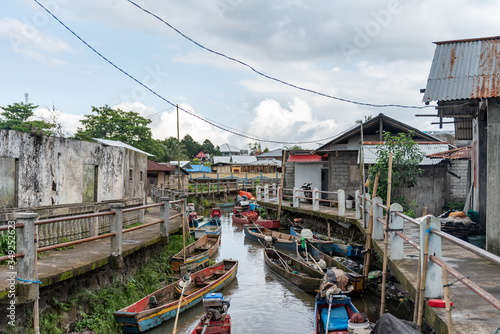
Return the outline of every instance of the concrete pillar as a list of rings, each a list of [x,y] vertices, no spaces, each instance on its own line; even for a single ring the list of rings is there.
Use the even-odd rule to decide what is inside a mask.
[[[99,228],[99,217],[92,217],[91,219],[90,217],[89,232],[89,236],[92,237],[97,236],[99,232],[98,230]],[[99,206],[96,205],[94,209],[94,213],[98,213],[99,211]]]
[[[378,197],[374,197],[372,201],[373,205],[373,234],[372,236],[374,240],[384,240],[384,225],[378,221],[378,218],[383,218],[383,209],[379,206],[376,204],[381,204],[383,203],[382,198]]]
[[[343,189],[339,189],[337,192],[338,204],[338,215],[341,216],[345,216],[345,200],[346,200],[345,196],[345,192]]]
[[[389,255],[391,260],[400,260],[404,258],[404,240],[392,231],[388,233],[389,235],[390,251]],[[398,212],[402,213],[403,209],[401,205],[397,203],[395,203],[390,206],[390,229],[395,229],[393,230],[401,229],[401,233],[402,231],[404,222],[402,217],[395,214]]]
[[[267,183],[264,187],[264,201],[268,202],[269,200],[269,186]]]
[[[168,242],[169,240],[169,230],[170,232],[169,223],[169,219],[170,211],[169,213],[170,203],[170,198],[166,197],[162,197],[158,200],[165,205],[160,207],[160,219],[164,219],[162,223],[160,223],[160,235],[164,241]]]
[[[111,203],[109,206],[111,211],[114,211],[115,213],[111,222],[110,231],[116,235],[111,237],[111,255],[110,253],[111,260],[111,264],[113,268],[123,268],[122,245],[122,240],[123,218],[123,213],[124,203]]]
[[[500,108],[498,100],[488,99],[487,120],[487,178],[490,182],[487,182],[486,207],[486,250],[496,255],[500,255],[500,170]]]
[[[17,252],[24,252],[24,257],[17,258],[17,278],[34,281],[35,277],[35,246],[34,241],[36,228],[34,224],[37,214],[35,213],[14,213],[14,219],[19,223],[23,223],[25,228],[17,229]],[[17,281],[18,295],[17,293],[19,303],[24,303],[28,301],[33,301],[37,296],[38,287],[34,284],[29,282]]]
[[[427,264],[427,270],[425,290],[425,298],[442,298],[443,294],[442,272],[442,268],[433,262],[429,260]],[[428,254],[432,255],[442,260],[441,238],[433,233],[429,233],[429,245]],[[426,219],[422,219],[420,226],[420,246],[421,258],[423,259],[424,247],[426,231]],[[442,228],[440,222],[436,217],[429,215],[424,217],[430,217],[431,221],[430,227],[439,230]],[[422,268],[423,266],[423,261],[422,262]]]
[[[360,201],[361,203],[360,199],[359,194],[360,196],[360,192],[361,191],[357,190],[355,192],[355,198],[354,203],[356,212],[355,214],[355,218],[357,219],[361,219],[361,210],[363,210],[359,207]]]
[[[300,199],[298,198],[299,196],[299,189],[296,187],[294,187],[293,190],[293,207],[300,207]]]
[[[256,187],[256,196],[257,200],[262,200],[262,188],[260,185]]]
[[[312,207],[313,211],[319,211],[319,203],[320,193],[317,191],[320,191],[316,188],[314,188],[312,192]]]

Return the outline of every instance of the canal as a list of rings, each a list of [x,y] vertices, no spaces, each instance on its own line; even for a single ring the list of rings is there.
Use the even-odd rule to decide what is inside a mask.
[[[222,226],[221,244],[217,261],[226,258],[238,259],[239,263],[238,273],[235,280],[227,287],[221,291],[225,297],[231,298],[231,304],[229,310],[231,316],[234,333],[313,333],[314,296],[306,293],[279,277],[264,265],[262,246],[245,237],[242,226],[232,224],[230,213],[225,212],[221,220]],[[372,322],[378,317],[380,300],[378,296],[365,294],[361,296],[352,296],[353,301],[359,311],[366,314]],[[191,333],[199,320],[205,312],[204,307],[200,304],[179,316],[178,333]],[[172,333],[174,325],[173,320],[149,332],[153,334],[159,334]]]

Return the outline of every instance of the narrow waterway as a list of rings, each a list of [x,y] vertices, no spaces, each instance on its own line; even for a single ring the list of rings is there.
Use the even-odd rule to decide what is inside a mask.
[[[225,297],[231,298],[231,304],[229,309],[234,333],[312,333],[314,328],[313,322],[314,308],[314,296],[304,292],[278,276],[264,265],[262,247],[253,241],[246,238],[241,225],[232,225],[230,213],[224,213],[222,219],[222,233],[220,250],[217,261],[226,258],[238,259],[239,263],[237,277],[230,285],[221,291]],[[201,303],[195,307],[179,315],[178,333],[191,333],[205,311]],[[378,314],[378,309],[374,303],[378,299],[366,295],[362,297],[353,297],[353,301],[360,312],[365,312],[371,319],[373,314]],[[149,332],[153,334],[172,333],[174,324],[173,320]]]

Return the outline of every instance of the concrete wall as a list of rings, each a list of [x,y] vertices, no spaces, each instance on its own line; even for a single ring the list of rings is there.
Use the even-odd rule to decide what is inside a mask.
[[[100,144],[69,139],[43,136],[36,136],[26,133],[7,130],[0,130],[0,158],[15,158],[18,162],[18,195],[17,206],[21,208],[76,203],[81,203],[83,199],[84,188],[84,165],[97,165],[97,201],[120,199],[130,197],[140,197],[144,198],[146,189],[147,161],[146,155],[123,148],[106,146]],[[132,170],[132,181],[129,180],[129,169]],[[142,181],[139,179],[142,171]]]
[[[328,176],[329,180],[329,191],[336,191],[342,188],[346,193],[346,198],[349,194],[354,197],[355,191],[360,189],[360,182],[350,182],[349,175],[349,165],[353,165],[357,164],[358,155],[358,151],[341,151],[337,152],[331,153],[329,155],[328,166],[329,172]]]
[[[312,189],[316,188],[321,191],[321,170],[323,167],[323,163],[295,163],[294,184],[295,187],[299,188],[306,182],[312,183]],[[304,194],[300,194],[301,197]]]
[[[459,178],[449,173],[447,175],[447,181],[448,189],[446,202],[461,202],[465,203],[467,194],[469,190],[469,168],[470,160],[451,160],[448,170],[453,173],[460,177]]]

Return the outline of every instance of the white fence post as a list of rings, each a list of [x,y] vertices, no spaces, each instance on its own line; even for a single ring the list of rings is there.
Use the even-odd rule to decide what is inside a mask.
[[[267,203],[269,200],[269,186],[267,183],[264,187],[264,199]]]
[[[318,189],[316,188],[314,188],[312,192],[312,200],[313,204],[312,207],[313,211],[319,211],[319,202],[320,194]]]
[[[35,219],[37,217],[37,213],[15,213],[14,216],[16,223],[24,224],[24,227],[17,230],[16,240],[17,244],[17,251],[24,253],[24,256],[17,259],[17,277],[25,280],[34,281],[35,277],[35,246],[34,242],[36,230]],[[38,287],[32,283],[21,281],[17,282],[15,281],[12,283],[17,284],[19,300],[23,302],[36,300],[37,296]]]
[[[360,191],[358,190],[356,190],[355,195],[355,201],[354,199],[356,213],[355,214],[355,218],[357,219],[361,219],[361,210],[359,206],[360,202]]]
[[[427,270],[425,292],[425,298],[441,298],[443,295],[442,270],[440,266],[429,260],[427,264]],[[420,245],[421,255],[423,259],[426,228],[426,218],[430,217],[431,221],[430,228],[434,228],[437,230],[441,230],[441,225],[439,220],[435,216],[429,215],[420,220]],[[442,260],[441,238],[433,233],[429,232],[429,245],[428,254],[431,254]],[[423,260],[421,265],[423,266]]]
[[[400,260],[404,258],[404,240],[395,233],[395,231],[389,231],[390,255],[390,260]],[[401,205],[397,203],[393,203],[390,207],[390,223],[389,225],[391,230],[401,230],[403,233],[403,218],[395,214],[398,212],[403,212],[403,209]]]
[[[262,200],[262,188],[259,184],[257,187],[256,185],[256,197],[258,201]]]
[[[383,209],[379,206],[376,204],[382,204],[382,198],[378,197],[374,197],[372,201],[373,201],[373,239],[376,240],[384,240],[384,226],[380,221],[379,223],[378,218],[383,218]]]
[[[296,187],[294,187],[293,190],[293,207],[300,207],[300,199],[298,198],[299,196],[299,189]]]
[[[369,219],[370,205],[370,194],[366,193],[363,199],[363,225],[365,229],[368,228]]]
[[[122,245],[122,240],[123,218],[123,213],[124,203],[109,203],[110,210],[115,212],[114,216],[112,220],[111,225],[110,232],[115,233],[115,235],[111,237],[111,263],[113,268],[123,268]]]
[[[165,205],[160,207],[160,219],[163,219],[163,221],[160,225],[160,235],[167,243],[169,240],[169,220],[170,198],[166,197],[162,197],[158,200]]]
[[[345,203],[346,205],[345,198],[345,192],[343,189],[339,189],[337,192],[338,202],[338,215],[341,216],[345,216]]]

